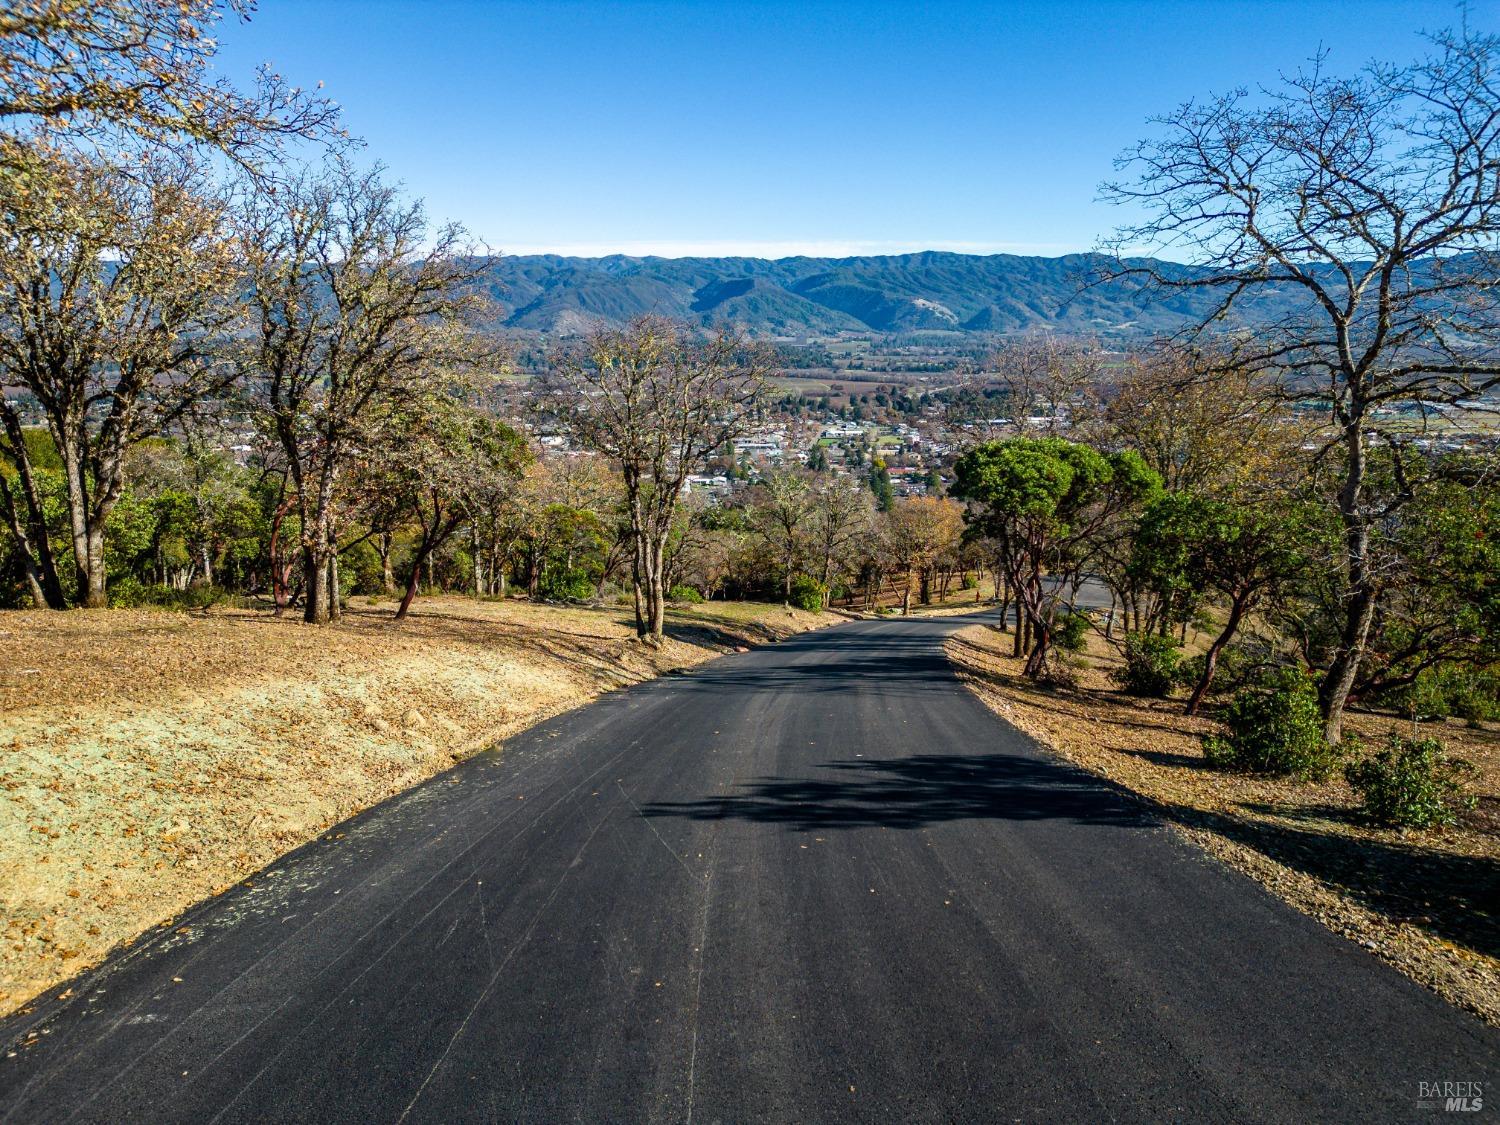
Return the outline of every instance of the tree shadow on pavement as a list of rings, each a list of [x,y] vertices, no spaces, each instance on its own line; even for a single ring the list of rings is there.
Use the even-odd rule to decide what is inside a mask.
[[[1500,956],[1500,862],[1486,857],[1455,854],[1417,846],[1408,847],[1314,828],[1319,811],[1331,819],[1349,815],[1345,809],[1309,810],[1307,827],[1256,820],[1183,807],[1157,805],[1162,814],[1185,825],[1205,829],[1250,848],[1278,862],[1335,886],[1361,905],[1395,922],[1406,922],[1491,957]],[[1285,819],[1285,809],[1275,812]]]
[[[1012,755],[924,755],[895,759],[833,761],[814,768],[834,775],[828,778],[765,778],[748,784],[743,793],[684,802],[647,804],[642,810],[647,817],[677,817],[709,821],[729,819],[784,825],[797,832],[872,827],[912,829],[949,821],[975,819],[1012,820],[1065,819],[1081,823],[1115,826],[1142,826],[1155,822],[1147,811],[1082,772],[1061,765]]]

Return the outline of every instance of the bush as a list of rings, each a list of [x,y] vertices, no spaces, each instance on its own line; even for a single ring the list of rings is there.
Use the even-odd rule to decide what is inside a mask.
[[[701,604],[704,600],[700,592],[694,587],[684,584],[672,586],[667,595],[669,601],[688,604]]]
[[[349,589],[345,592],[346,597],[354,594],[379,595],[387,593],[384,583],[384,572],[378,550],[367,540],[357,543],[345,551],[340,561],[340,581],[341,587],[348,583]]]
[[[124,575],[109,582],[107,590],[110,606],[118,608],[137,608],[158,604],[159,593],[164,587],[149,586],[130,575]]]
[[[1386,696],[1379,701],[1405,714],[1428,720],[1456,717],[1473,725],[1500,717],[1500,681],[1493,671],[1469,665],[1444,664],[1437,667],[1423,671],[1410,686]]]
[[[1241,689],[1226,708],[1223,718],[1230,731],[1227,737],[1210,736],[1204,740],[1204,755],[1216,767],[1254,773],[1317,779],[1327,776],[1344,752],[1342,748],[1328,746],[1323,737],[1323,724],[1316,693],[1310,680],[1299,668],[1283,668],[1267,677],[1264,686]]]
[[[1092,624],[1091,618],[1084,612],[1073,611],[1064,614],[1055,621],[1054,644],[1060,649],[1070,652],[1079,652],[1085,648],[1087,634]]]
[[[1466,781],[1475,769],[1468,761],[1445,754],[1443,744],[1435,739],[1408,739],[1392,734],[1385,750],[1345,766],[1345,778],[1362,798],[1367,815],[1379,824],[1423,828],[1455,825],[1458,811],[1474,808],[1476,797],[1466,791]]]
[[[1230,695],[1243,688],[1260,682],[1266,672],[1266,665],[1272,654],[1253,650],[1246,646],[1231,644],[1221,650],[1209,695],[1221,697]],[[1205,670],[1206,658],[1202,653],[1181,660],[1174,676],[1179,685],[1190,689],[1196,686]]]
[[[792,606],[814,613],[823,611],[827,588],[824,584],[808,576],[798,576],[792,581],[789,602]]]
[[[544,600],[581,602],[591,600],[595,595],[595,583],[589,574],[583,571],[574,571],[551,569],[544,573],[538,584],[538,594]]]
[[[110,605],[117,608],[132,608],[155,607],[190,610],[205,610],[214,606],[232,606],[241,607],[251,604],[250,600],[216,586],[208,585],[195,585],[183,590],[161,585],[145,584],[128,574],[111,581],[108,588]]]
[[[1144,697],[1165,698],[1172,688],[1179,660],[1179,646],[1172,639],[1150,634],[1132,632],[1126,635],[1124,654],[1126,664],[1112,673],[1112,678],[1127,694]]]

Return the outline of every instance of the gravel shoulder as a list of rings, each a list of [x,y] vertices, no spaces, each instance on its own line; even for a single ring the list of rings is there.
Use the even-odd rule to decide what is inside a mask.
[[[1039,689],[1021,678],[1020,661],[1010,658],[1011,637],[986,624],[957,632],[945,645],[949,658],[978,697],[995,712],[1069,760],[1136,794],[1204,850],[1253,878],[1299,910],[1366,948],[1414,980],[1500,1027],[1500,799],[1500,739],[1494,730],[1469,730],[1457,724],[1424,724],[1423,733],[1436,735],[1478,767],[1479,807],[1457,828],[1442,832],[1380,829],[1361,820],[1356,796],[1339,777],[1317,785],[1236,775],[1207,768],[1200,747],[1201,736],[1218,728],[1212,717],[1186,718],[1179,700],[1153,701],[1130,698],[1113,689],[1107,675],[1117,657],[1099,638],[1092,638],[1075,689]],[[1381,715],[1352,715],[1353,731],[1372,741],[1407,723]]]
[[[635,641],[626,611],[433,597],[419,600],[406,623],[393,623],[390,608],[357,602],[339,625],[318,629],[264,612],[75,611],[64,614],[19,611],[0,614],[0,640],[12,657],[0,671],[0,1014],[6,1014],[152,928],[169,928],[183,908],[225,889],[352,815],[545,718],[609,691],[746,647],[840,620],[766,604],[716,603],[671,612],[666,645],[656,651]]]

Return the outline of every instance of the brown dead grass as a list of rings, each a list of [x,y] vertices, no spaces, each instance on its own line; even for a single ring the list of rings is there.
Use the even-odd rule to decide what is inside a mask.
[[[1423,726],[1476,765],[1480,805],[1456,830],[1422,831],[1381,829],[1363,822],[1356,794],[1338,777],[1317,784],[1237,775],[1208,768],[1201,753],[1201,736],[1218,728],[1213,719],[1183,717],[1180,701],[1135,700],[1113,689],[1107,674],[1119,659],[1097,636],[1091,639],[1076,689],[1041,689],[1021,678],[1021,662],[1010,657],[1011,636],[977,625],[949,639],[949,656],[981,699],[1002,716],[1070,760],[1139,795],[1202,848],[1250,876],[1297,908],[1343,934],[1449,1000],[1500,1027],[1500,759],[1500,736],[1451,724]],[[1376,743],[1392,730],[1410,733],[1410,724],[1379,715],[1356,714],[1348,721],[1355,734]]]
[[[636,642],[625,611],[432,598],[419,600],[406,623],[393,623],[390,608],[358,603],[339,625],[319,629],[261,612],[80,611],[0,613],[0,643],[9,658],[0,669],[0,1015],[101,958],[108,951],[369,806],[534,723],[610,689],[834,620],[776,606],[721,602],[671,613],[666,646],[657,651]]]

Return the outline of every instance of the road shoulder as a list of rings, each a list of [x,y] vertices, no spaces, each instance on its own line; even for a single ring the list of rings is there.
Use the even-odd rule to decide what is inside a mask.
[[[1303,913],[1360,945],[1414,980],[1494,1026],[1500,1026],[1500,949],[1494,905],[1500,898],[1500,863],[1495,840],[1486,832],[1424,833],[1381,830],[1360,823],[1339,780],[1318,787],[1225,774],[1205,767],[1200,748],[1201,735],[1217,728],[1210,719],[1186,719],[1175,705],[1127,699],[1108,689],[1102,674],[1083,674],[1078,690],[1036,688],[1019,677],[1019,662],[1009,657],[1011,637],[983,624],[956,632],[944,647],[959,676],[985,705],[1065,759],[1130,791],[1201,849],[1253,879]]]

